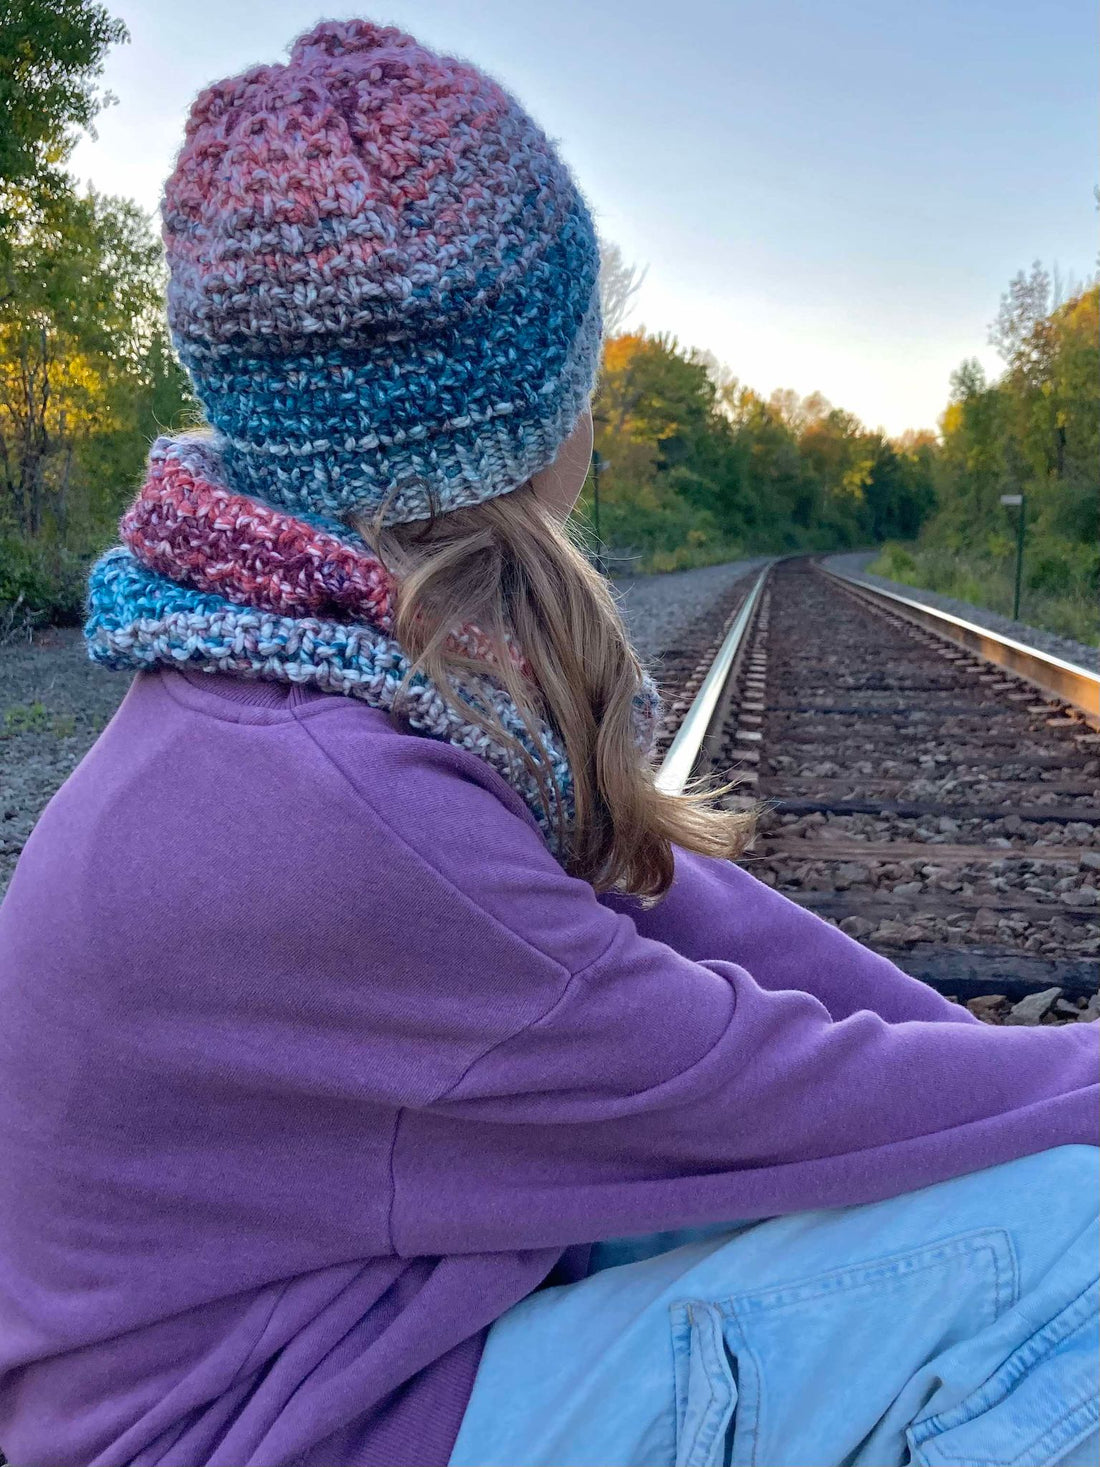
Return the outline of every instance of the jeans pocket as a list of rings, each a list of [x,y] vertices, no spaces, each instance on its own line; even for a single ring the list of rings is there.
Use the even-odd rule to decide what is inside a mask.
[[[1016,1258],[1007,1232],[993,1227],[955,1235],[921,1247],[836,1268],[774,1286],[717,1299],[679,1301],[673,1308],[673,1351],[676,1373],[677,1467],[828,1467],[857,1459],[879,1462],[880,1457],[859,1455],[874,1433],[882,1463],[905,1461],[905,1428],[922,1402],[905,1403],[897,1398],[919,1367],[941,1349],[992,1322],[1016,1300]]]
[[[1092,1284],[1016,1348],[974,1391],[951,1410],[915,1419],[906,1433],[912,1462],[923,1467],[1045,1467],[1060,1460],[1095,1431],[1100,1420],[1097,1377],[1099,1284]]]
[[[739,1395],[732,1363],[725,1346],[723,1313],[716,1305],[696,1300],[678,1302],[671,1307],[672,1340],[675,1377],[675,1467],[722,1467],[727,1459],[726,1449]]]

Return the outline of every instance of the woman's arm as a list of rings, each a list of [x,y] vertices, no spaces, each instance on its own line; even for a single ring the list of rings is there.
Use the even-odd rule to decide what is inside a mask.
[[[401,1111],[392,1143],[392,1241],[398,1253],[428,1255],[537,1248],[876,1200],[1057,1145],[1095,1141],[1099,1034],[1095,1026],[1008,1027],[881,1015],[860,1000],[880,980],[881,959],[716,863],[706,874],[716,912],[731,890],[744,890],[746,913],[760,896],[779,916],[749,933],[732,929],[740,952],[699,961],[639,932],[633,919],[597,900],[591,886],[564,873],[510,793],[472,756],[395,733],[360,741],[335,737],[353,719],[334,713],[313,720],[308,731],[363,797],[340,818],[347,855],[326,864],[329,908],[351,915],[349,945],[327,954],[310,1021],[293,1024],[296,1074],[308,1063],[325,1092],[361,1098],[368,1131],[380,1098]],[[353,942],[360,921],[370,942]],[[782,974],[806,975],[785,987]]]
[[[748,967],[757,985],[770,990],[797,989],[814,995],[837,1020],[866,1008],[891,1022],[913,1020],[981,1024],[966,1008],[951,1002],[827,922],[779,894],[734,864],[677,850],[676,879],[669,893],[658,905],[647,910],[632,898],[602,897],[603,904],[630,917],[640,935],[660,941],[692,961],[724,960]]]
[[[537,1247],[874,1201],[1062,1144],[1095,1144],[1097,1137],[1097,1026],[1010,1027],[918,1021],[890,1022],[864,1008],[839,1021],[803,990],[765,990],[745,968],[726,962],[695,963],[636,933],[630,923],[604,912],[611,944],[540,1018],[482,1055],[449,1090],[403,1119],[395,1152],[394,1238],[397,1250],[418,1253]]]

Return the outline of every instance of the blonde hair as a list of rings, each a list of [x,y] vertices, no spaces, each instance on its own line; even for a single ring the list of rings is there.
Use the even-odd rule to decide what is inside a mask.
[[[360,514],[352,521],[399,580],[395,636],[414,664],[466,718],[484,728],[535,775],[547,813],[557,831],[566,869],[599,891],[616,890],[653,899],[666,893],[674,874],[673,843],[702,854],[730,858],[742,853],[752,827],[752,816],[715,807],[715,791],[700,786],[680,795],[657,789],[653,769],[638,741],[633,708],[643,674],[608,585],[528,484],[509,493],[423,521],[383,528]],[[537,761],[507,733],[486,705],[472,706],[454,692],[452,680],[486,672],[486,656],[493,676],[517,705],[538,756]],[[538,727],[546,722],[558,734],[573,772],[575,814],[567,825],[550,773]],[[479,633],[477,654],[456,641],[456,634],[474,625]]]

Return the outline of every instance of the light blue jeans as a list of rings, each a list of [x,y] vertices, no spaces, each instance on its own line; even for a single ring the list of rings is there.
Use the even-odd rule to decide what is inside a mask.
[[[1098,1271],[1100,1263],[1100,1149],[1077,1145],[1060,1147],[873,1204],[801,1213],[690,1234],[671,1234],[599,1245],[589,1278],[527,1297],[493,1325],[450,1467],[898,1467],[909,1462],[932,1467],[1097,1467],[1100,1462]]]

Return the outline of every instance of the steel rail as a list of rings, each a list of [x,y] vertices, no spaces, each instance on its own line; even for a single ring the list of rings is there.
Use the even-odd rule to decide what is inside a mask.
[[[679,793],[683,791],[696,765],[736,657],[740,649],[758,603],[765,580],[774,562],[770,561],[760,572],[731,625],[708,672],[665,755],[655,780],[656,786],[667,793]]]
[[[1009,670],[1045,692],[1053,694],[1083,712],[1090,723],[1100,726],[1100,674],[913,599],[866,583],[822,564],[819,569],[871,601],[884,601],[898,614]]]

